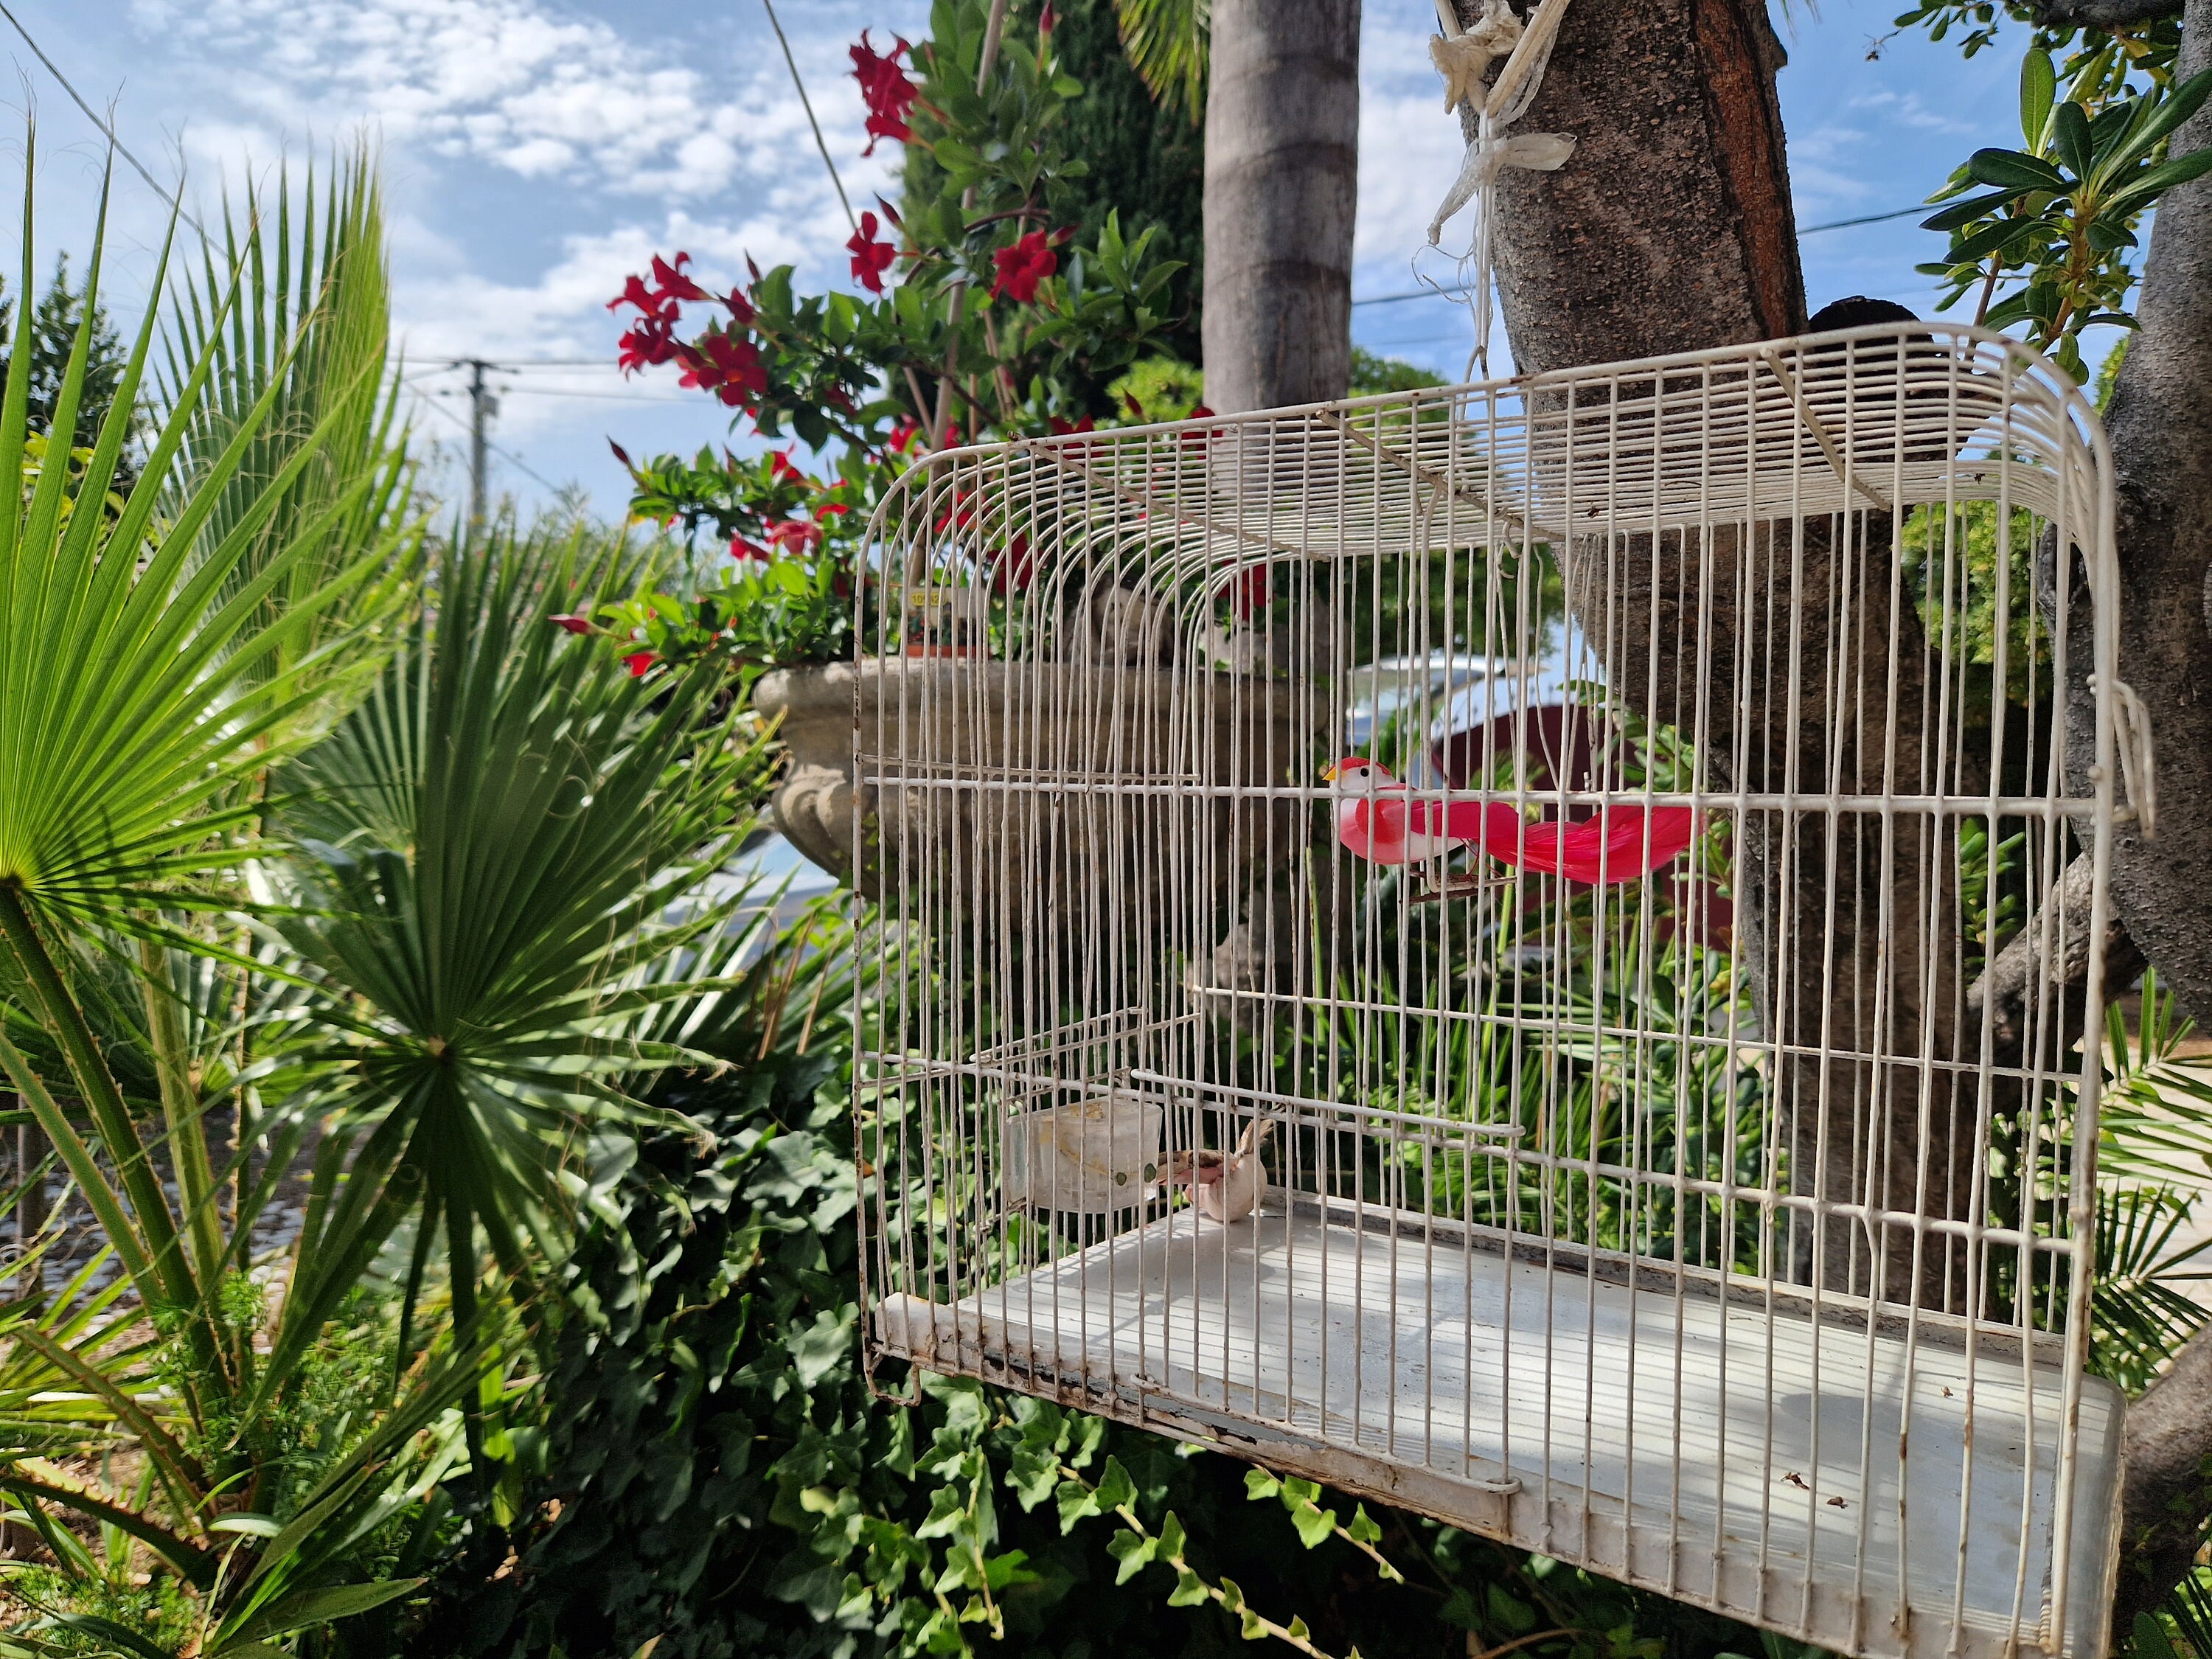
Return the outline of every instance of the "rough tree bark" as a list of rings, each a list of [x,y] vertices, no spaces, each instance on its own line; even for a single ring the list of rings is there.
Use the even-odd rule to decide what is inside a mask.
[[[2120,671],[2150,709],[2164,813],[2154,843],[2124,825],[2114,840],[2113,899],[2127,929],[2185,1006],[2202,1018],[2212,1016],[2212,819],[2197,808],[2212,795],[2212,181],[2201,180],[2172,191],[2159,204],[2147,253],[2135,335],[2106,420],[2118,471],[2118,532],[2123,611]],[[2114,1628],[2128,1632],[2136,1613],[2155,1606],[2189,1569],[2212,1507],[2212,1331],[2201,1333],[2129,1413],[2121,1580]],[[2180,76],[2212,67],[2212,0],[2191,0],[2185,12]],[[2212,112],[2202,112],[2174,137],[2175,154],[2212,144]],[[2084,703],[2074,700],[2077,748]]]
[[[1807,320],[1775,77],[1784,59],[1761,0],[1619,0],[1569,9],[1540,93],[1517,130],[1574,134],[1577,153],[1557,173],[1505,173],[1496,235],[1499,286],[1516,367],[1528,372],[1739,344],[1800,331]],[[1903,788],[1934,787],[1941,760],[1921,743],[1929,667],[1917,613],[1893,602],[1888,515],[1755,526],[1581,547],[1569,562],[1568,592],[1615,685],[1653,719],[1705,733],[1709,766],[1722,786],[1880,793],[1886,768]],[[1948,868],[1942,849],[1886,844],[1876,820],[1810,816],[1750,819],[1741,826],[1740,931],[1771,1036],[1796,1048],[1915,1054],[1925,1024],[1938,1056],[1957,1054],[1964,1000],[1948,933],[1929,939],[1925,922],[1955,909],[1955,896],[1931,890]],[[1777,1079],[1796,1193],[1898,1212],[1954,1211],[1970,1186],[1971,1100],[1941,1091],[1923,1108],[1917,1070],[1803,1059],[1784,1065]],[[1912,1231],[1799,1215],[1790,1240],[1796,1276],[1841,1289],[1957,1308],[1963,1294],[1960,1261],[1933,1249],[1916,1261]]]
[[[1788,331],[1803,320],[1773,71],[1780,55],[1758,0],[1620,0],[1570,10],[1546,85],[1522,129],[1577,134],[1577,155],[1559,174],[1506,173],[1498,240],[1501,293],[1517,366],[1534,370],[1748,341]],[[2160,206],[2148,252],[2136,335],[2108,418],[2118,468],[2124,673],[2152,709],[2162,797],[2177,806],[2212,797],[2212,179],[2178,190]],[[2212,1507],[2212,1332],[2206,1333],[2130,1412],[2122,1572],[2114,1628],[2124,1633],[2187,1572]],[[2116,846],[2114,896],[2122,921],[2185,1005],[2212,1016],[2212,818],[2170,811],[2154,845],[2124,830]],[[2174,13],[2172,0],[2041,0],[2049,21],[2118,25]],[[2005,983],[2033,968],[2018,945],[1993,961],[1977,1006],[2014,1042]],[[2212,64],[2212,0],[2190,0],[2185,15],[2184,72]],[[1686,563],[1680,550],[1646,548],[1646,608],[1663,603],[1663,575]],[[2212,111],[2176,137],[2177,152],[2212,143]],[[2130,966],[2133,949],[2117,931],[2107,939],[2116,972]],[[1917,635],[1899,637],[1899,657],[1917,656]],[[2078,722],[2087,708],[2076,686],[2068,712]]]
[[[1341,398],[1349,382],[1351,268],[1357,177],[1358,0],[1213,0],[1205,144],[1203,353],[1207,404],[1224,413]]]

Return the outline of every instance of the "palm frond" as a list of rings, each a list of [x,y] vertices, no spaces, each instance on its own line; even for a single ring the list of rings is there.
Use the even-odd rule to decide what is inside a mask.
[[[688,1057],[653,1026],[654,1011],[705,989],[698,971],[653,971],[694,957],[726,926],[735,904],[700,896],[744,808],[740,783],[759,770],[759,747],[709,714],[716,688],[706,679],[642,683],[550,621],[586,594],[622,591],[637,574],[621,543],[518,541],[501,536],[455,554],[443,570],[437,611],[414,622],[378,685],[330,737],[280,777],[281,819],[306,852],[291,866],[298,910],[274,927],[313,988],[313,1024],[289,1060],[319,1112],[337,1113],[351,1163],[321,1171],[276,1352],[307,1336],[404,1218],[448,1231],[457,1308],[471,1292],[478,1227],[507,1268],[518,1270],[532,1241],[557,1232],[561,1174],[592,1119],[647,1115],[622,1079]]]
[[[1181,109],[1196,122],[1204,111],[1209,69],[1210,0],[1115,0],[1125,54],[1155,99],[1166,107]]]
[[[264,602],[272,614],[330,579],[348,555],[408,515],[410,483],[397,369],[388,368],[390,312],[380,182],[374,159],[365,145],[332,161],[325,183],[311,166],[298,191],[283,168],[272,192],[249,185],[241,209],[225,200],[220,258],[211,240],[179,287],[165,333],[166,359],[159,380],[163,402],[175,407],[197,362],[213,349],[216,372],[193,404],[172,489],[179,492],[210,488],[213,503],[200,534],[204,547],[216,548],[252,514],[263,521],[221,591],[227,599],[259,573],[264,558],[343,502],[320,558],[298,562]],[[260,499],[312,437],[314,458],[264,507]],[[404,589],[388,581],[362,591],[356,605],[398,603]],[[335,613],[306,633],[293,650],[307,651],[347,618]],[[246,448],[220,481],[208,474],[244,432]]]
[[[0,491],[0,925],[18,970],[21,994],[65,1063],[42,1074],[18,1045],[0,1041],[0,1058],[98,1217],[145,1299],[191,1306],[198,1293],[177,1242],[177,1219],[66,967],[74,950],[95,935],[162,936],[160,908],[217,902],[208,878],[236,866],[255,778],[324,724],[332,665],[362,656],[338,615],[389,562],[387,544],[349,540],[374,479],[362,477],[279,521],[342,422],[319,416],[292,443],[282,465],[237,495],[233,487],[280,402],[274,381],[237,416],[220,450],[187,468],[186,455],[228,337],[217,327],[179,371],[138,478],[119,503],[109,499],[148,370],[157,315],[149,306],[92,453],[80,468],[38,465],[26,418],[28,352],[13,354],[0,406],[0,467],[36,480],[28,493]],[[85,281],[84,316],[57,394],[54,422],[66,427],[82,398],[101,270],[106,191]],[[56,1082],[84,1103],[109,1166],[55,1101]],[[32,253],[31,198],[25,189],[25,281]],[[226,325],[240,294],[235,282],[216,305]],[[169,256],[165,244],[154,278],[160,293]]]

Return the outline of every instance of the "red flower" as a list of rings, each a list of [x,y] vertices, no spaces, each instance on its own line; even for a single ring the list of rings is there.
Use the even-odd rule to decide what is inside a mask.
[[[1146,421],[1146,413],[1141,404],[1133,393],[1125,391],[1123,394],[1124,404],[1131,418],[1140,422]]]
[[[773,557],[768,550],[740,535],[733,535],[730,544],[729,553],[734,559],[767,563]]]
[[[897,256],[894,245],[875,240],[879,222],[872,211],[864,211],[860,216],[859,228],[845,245],[852,253],[851,271],[854,279],[871,292],[880,295],[884,291],[884,275]]]
[[[1249,621],[1255,612],[1267,606],[1271,602],[1272,593],[1269,567],[1264,563],[1249,567],[1239,574],[1232,585],[1231,593],[1232,605],[1239,620]]]
[[[1039,32],[1041,36],[1048,38],[1056,26],[1056,13],[1050,0],[1046,0],[1039,18]]]
[[[1048,427],[1052,435],[1064,435],[1090,432],[1095,429],[1094,419],[1086,414],[1079,422],[1072,423],[1062,417],[1055,416],[1048,417]]]
[[[793,556],[803,555],[819,544],[823,536],[819,526],[799,520],[787,520],[769,526],[767,532],[767,538],[771,545]]]
[[[848,514],[852,510],[848,504],[825,501],[817,505],[813,510],[817,521],[832,517]]]
[[[901,415],[895,422],[887,441],[888,450],[892,453],[904,453],[919,443],[923,434],[923,429],[920,422],[909,416]]]
[[[592,625],[587,617],[574,614],[556,614],[548,619],[572,635],[583,635],[591,631]]]
[[[618,363],[626,375],[643,367],[662,365],[677,358],[684,349],[674,335],[674,326],[680,319],[683,301],[704,301],[712,297],[683,270],[690,256],[679,251],[672,264],[656,255],[652,258],[651,282],[634,273],[626,279],[623,291],[607,304],[611,311],[629,304],[640,313],[637,321],[618,340]]]
[[[625,656],[623,659],[632,678],[642,678],[653,665],[656,659],[655,653],[650,651],[641,651]]]
[[[749,339],[738,338],[712,330],[692,344],[678,344],[673,354],[684,368],[678,384],[709,391],[727,406],[747,406],[768,390],[768,377],[757,345]]]
[[[1003,594],[1010,591],[1025,591],[1034,578],[1036,561],[1030,541],[1024,533],[1016,532],[1011,538],[994,572],[993,585],[994,591]]]
[[[1032,230],[1009,246],[994,252],[993,257],[997,274],[991,291],[994,297],[1006,297],[1020,304],[1032,301],[1041,282],[1057,270],[1057,257],[1049,244],[1048,233]]]
[[[678,252],[672,264],[654,255],[652,258],[652,274],[665,300],[672,301],[707,300],[710,295],[682,270],[690,261],[689,252]]]
[[[642,318],[618,339],[618,365],[625,376],[643,367],[661,365],[674,360],[683,348],[674,337],[672,320],[659,317]]]
[[[805,475],[793,463],[787,452],[770,452],[770,478],[774,483],[804,482]]]
[[[887,137],[904,143],[913,137],[907,119],[919,91],[896,62],[902,53],[910,53],[910,44],[900,36],[889,54],[878,54],[868,45],[868,32],[864,30],[860,42],[849,50],[854,74],[867,108],[865,129],[871,141],[864,155],[872,155],[876,141]]]

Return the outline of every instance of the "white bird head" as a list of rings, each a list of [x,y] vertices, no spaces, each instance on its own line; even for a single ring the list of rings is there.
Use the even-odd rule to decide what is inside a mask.
[[[1397,781],[1390,772],[1378,763],[1363,757],[1353,757],[1341,759],[1323,770],[1322,776],[1324,781],[1336,785],[1340,793],[1358,793],[1394,786]]]

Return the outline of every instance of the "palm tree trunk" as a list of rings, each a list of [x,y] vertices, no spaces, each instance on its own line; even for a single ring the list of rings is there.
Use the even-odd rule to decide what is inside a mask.
[[[1205,275],[1202,334],[1206,403],[1224,413],[1340,398],[1349,386],[1351,269],[1357,180],[1358,0],[1213,0],[1206,114],[1204,204]]]

